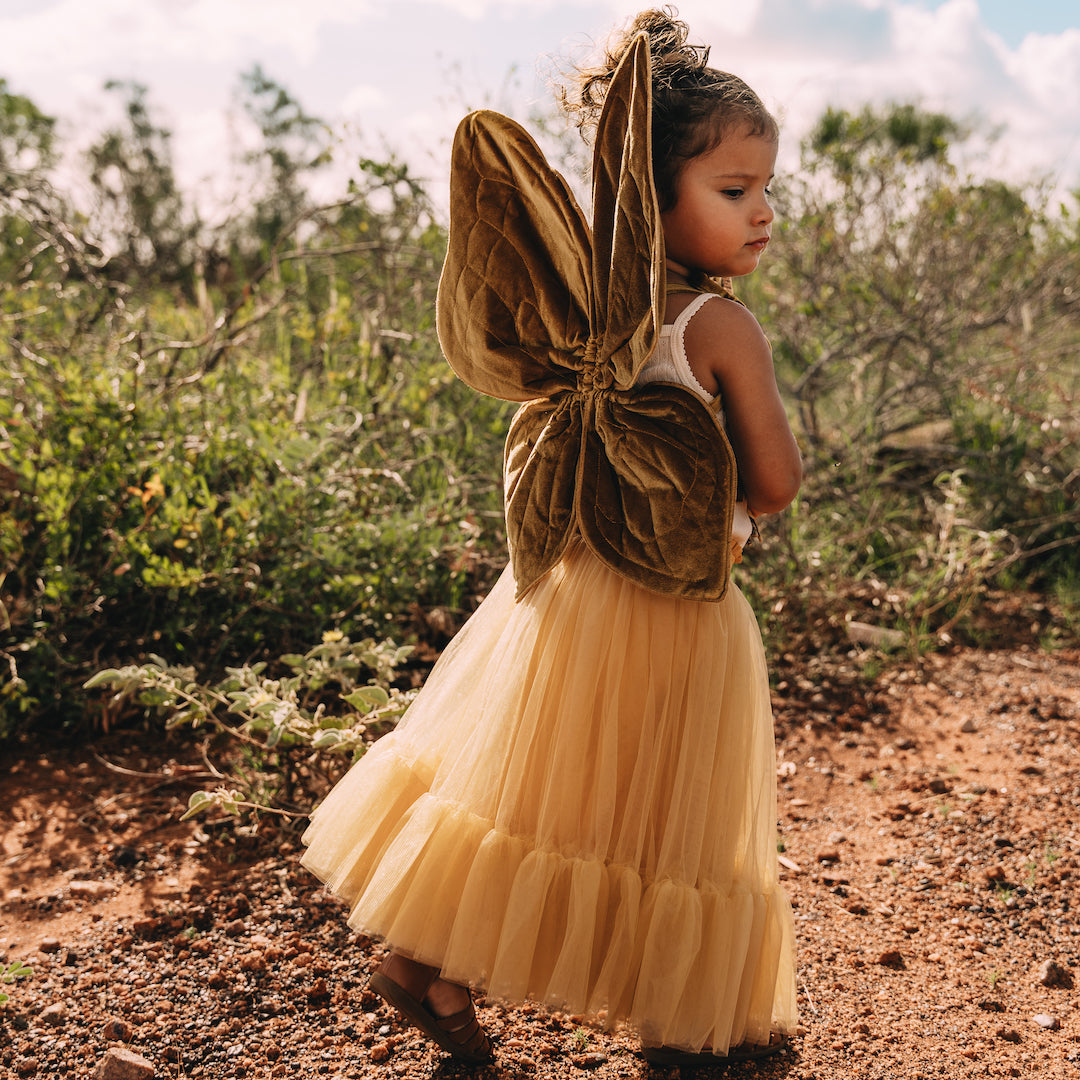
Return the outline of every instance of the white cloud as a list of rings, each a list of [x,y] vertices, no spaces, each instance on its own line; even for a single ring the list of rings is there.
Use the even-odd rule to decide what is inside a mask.
[[[1057,35],[1027,35],[1016,52],[1007,56],[1006,67],[1013,80],[1028,90],[1038,107],[1050,114],[1063,114],[1072,118],[1074,132],[1080,131],[1080,29],[1072,29]]]
[[[986,26],[975,0],[949,0],[933,10],[911,0],[816,0],[810,5],[790,0],[760,0],[756,19],[744,35],[737,35],[701,1],[701,18],[690,23],[705,39],[714,41],[713,62],[744,76],[778,114],[784,126],[781,167],[789,170],[797,165],[796,144],[828,106],[857,109],[868,103],[912,102],[1001,133],[996,142],[985,137],[972,140],[972,148],[984,156],[971,164],[979,170],[1022,181],[1054,171],[1068,184],[1080,180],[1080,28],[1052,35],[1028,35],[1015,50]]]
[[[64,66],[99,67],[118,59],[142,55],[151,60],[181,57],[227,62],[252,45],[285,49],[307,63],[318,53],[320,28],[328,22],[354,24],[372,10],[372,3],[361,0],[305,0],[302,7],[293,0],[131,0],[60,0],[40,5],[33,13],[3,20],[6,62],[21,69],[62,59]]]
[[[392,147],[442,187],[443,152],[464,103],[491,103],[520,117],[550,100],[545,88],[530,77],[546,54],[568,55],[646,6],[639,0],[439,0],[262,0],[38,0],[31,12],[4,16],[0,0],[3,75],[14,89],[67,121],[67,129],[84,143],[118,108],[100,89],[107,76],[147,83],[152,107],[174,136],[178,172],[184,177],[205,176],[220,168],[235,135],[226,128],[237,74],[258,60],[311,111],[375,139],[384,131]],[[784,121],[783,165],[791,168],[797,143],[828,104],[857,109],[867,102],[911,101],[965,119],[977,115],[1006,130],[997,144],[986,143],[987,167],[1030,173],[1057,168],[1074,186],[1080,178],[1080,28],[1053,34],[1014,35],[1015,48],[989,29],[976,0],[947,0],[933,8],[924,0],[753,0],[720,4],[715,0],[681,0],[678,5],[696,40],[712,45],[712,63],[744,75]],[[515,64],[522,84],[509,90],[502,84]],[[447,75],[462,72],[460,93]]]
[[[386,93],[381,87],[366,85],[358,85],[349,90],[340,102],[339,111],[345,118],[367,113],[375,109],[384,107],[389,101]]]

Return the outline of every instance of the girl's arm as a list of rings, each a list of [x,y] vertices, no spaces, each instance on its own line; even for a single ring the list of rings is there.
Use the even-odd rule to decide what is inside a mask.
[[[721,395],[728,436],[736,456],[741,484],[752,513],[775,513],[785,508],[797,494],[802,478],[802,459],[777,388],[770,347],[754,316],[740,304],[728,301],[706,303],[692,318],[686,328],[684,341],[689,365],[704,389]]]

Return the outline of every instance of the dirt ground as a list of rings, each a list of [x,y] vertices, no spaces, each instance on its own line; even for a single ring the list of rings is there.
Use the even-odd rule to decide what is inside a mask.
[[[864,690],[836,695],[808,680],[780,681],[776,693],[781,864],[795,910],[802,1031],[783,1055],[769,1062],[698,1071],[705,1075],[830,1080],[876,1078],[1080,1077],[1080,655],[962,650],[889,671]],[[379,948],[346,930],[341,910],[297,864],[296,834],[266,826],[254,837],[226,825],[177,821],[203,770],[194,744],[120,731],[74,753],[26,747],[0,761],[0,960],[26,962],[33,976],[2,987],[12,999],[0,1009],[0,1077],[90,1077],[113,1049],[125,1048],[149,1062],[156,1077],[451,1077],[465,1072],[398,1022],[364,985]],[[491,1080],[544,1080],[590,1073],[600,1080],[661,1074],[676,1080],[677,1070],[650,1070],[629,1030],[606,1035],[572,1016],[483,1003],[480,1016],[497,1042],[497,1063],[481,1072]]]

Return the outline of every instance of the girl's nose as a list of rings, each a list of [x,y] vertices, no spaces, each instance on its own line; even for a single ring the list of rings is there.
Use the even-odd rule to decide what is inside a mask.
[[[754,221],[763,224],[770,224],[773,220],[775,216],[774,211],[769,202],[767,197],[763,197],[759,207],[758,206]]]

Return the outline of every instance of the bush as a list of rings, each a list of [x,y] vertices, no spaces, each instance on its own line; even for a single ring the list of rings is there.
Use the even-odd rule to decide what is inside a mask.
[[[327,207],[309,205],[302,178],[332,153],[321,126],[259,70],[247,85],[267,143],[250,213],[211,233],[198,229],[171,181],[167,133],[154,124],[142,88],[129,88],[129,128],[107,134],[94,159],[124,180],[87,219],[49,186],[54,123],[20,98],[0,116],[0,379],[0,515],[0,737],[30,726],[77,727],[88,717],[85,685],[96,670],[189,671],[188,686],[226,686],[228,669],[270,679],[291,677],[284,661],[330,630],[352,638],[403,639],[418,612],[445,607],[447,632],[484,592],[505,558],[501,508],[501,449],[512,406],[473,394],[442,361],[434,328],[435,292],[446,239],[421,187],[398,161],[365,162],[341,199]],[[1076,221],[1049,213],[1038,192],[960,178],[949,163],[950,142],[963,135],[949,119],[903,107],[882,113],[828,113],[806,147],[802,174],[782,192],[777,242],[760,272],[738,285],[774,342],[777,370],[807,462],[805,488],[791,511],[769,525],[742,578],[780,655],[827,656],[850,648],[848,620],[884,623],[913,651],[979,634],[977,616],[989,589],[1039,589],[1062,614],[1046,641],[1075,641],[1080,472]],[[90,712],[113,723],[116,707],[94,696]],[[144,203],[153,190],[169,195],[160,215]]]
[[[738,286],[773,340],[777,370],[806,459],[806,479],[797,506],[759,553],[763,580],[747,583],[766,621],[774,589],[847,596],[834,605],[843,614],[884,622],[903,631],[913,649],[978,636],[971,620],[988,589],[1010,587],[1052,594],[1075,573],[1080,497],[1080,370],[1075,275],[1079,269],[1074,218],[1050,213],[1040,192],[959,177],[948,161],[956,125],[905,106],[879,112],[828,113],[804,148],[803,169],[779,194],[778,240],[759,272]]]
[[[251,274],[238,302],[209,289],[197,305],[158,285],[140,294],[94,270],[87,243],[65,269],[57,267],[58,238],[25,261],[0,289],[4,308],[20,335],[1,356],[12,394],[0,401],[0,532],[5,620],[0,646],[8,669],[0,734],[20,723],[78,724],[86,711],[82,685],[95,669],[158,651],[172,663],[192,663],[205,677],[253,658],[297,649],[331,626],[350,634],[384,634],[414,604],[468,607],[477,574],[484,579],[487,549],[501,542],[499,464],[508,408],[464,389],[442,361],[433,328],[434,296],[445,236],[430,223],[422,197],[400,171],[374,167],[343,208],[309,214]],[[24,204],[20,220],[40,231],[50,224]],[[64,243],[78,246],[69,228]]]
[[[210,729],[225,736],[229,774],[212,767],[220,784],[191,796],[185,817],[216,810],[258,818],[263,812],[303,818],[312,802],[326,791],[348,766],[358,760],[372,741],[398,721],[414,695],[391,685],[397,669],[411,651],[390,641],[363,640],[355,643],[337,630],[326,633],[321,643],[302,654],[283,655],[276,666],[289,674],[270,678],[265,661],[226,671],[226,677],[212,686],[200,681],[193,668],[171,665],[154,655],[145,663],[97,672],[86,684],[87,689],[107,688],[112,691],[107,704],[112,711],[138,707],[151,717],[164,719],[166,728]]]

